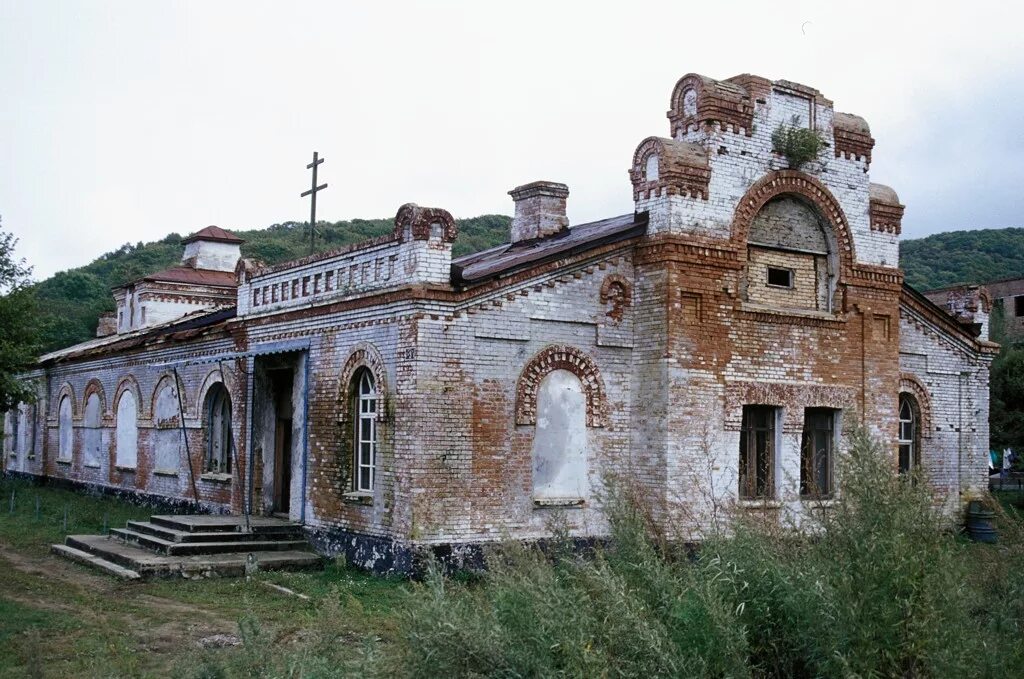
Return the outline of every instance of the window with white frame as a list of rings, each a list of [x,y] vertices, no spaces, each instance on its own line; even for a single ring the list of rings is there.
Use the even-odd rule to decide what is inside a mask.
[[[899,454],[898,466],[900,474],[908,474],[917,468],[919,464],[918,428],[916,400],[909,394],[904,393],[899,395],[899,434],[898,438]]]
[[[377,464],[377,429],[379,405],[375,381],[369,369],[363,367],[354,375],[353,404],[354,440],[353,445],[354,471],[354,490],[358,492],[372,492],[374,488]]]

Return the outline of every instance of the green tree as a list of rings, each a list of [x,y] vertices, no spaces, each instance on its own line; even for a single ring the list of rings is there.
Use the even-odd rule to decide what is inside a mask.
[[[18,241],[12,234],[0,230],[0,411],[10,410],[18,402],[31,400],[34,396],[30,386],[18,379],[18,375],[34,365],[38,348],[39,328],[37,307],[34,293],[30,285],[31,269],[23,259],[16,258],[14,251]]]

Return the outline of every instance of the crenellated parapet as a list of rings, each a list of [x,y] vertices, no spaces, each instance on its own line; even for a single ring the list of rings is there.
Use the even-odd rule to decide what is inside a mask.
[[[699,198],[707,200],[711,173],[706,149],[698,144],[650,136],[639,145],[634,155],[632,167],[629,172],[633,187],[634,200],[647,199],[660,196],[677,195]]]
[[[884,185],[872,183],[869,190],[869,196],[870,226],[873,231],[879,231],[897,235],[901,234],[901,223],[905,208],[900,202],[897,193],[891,188]]]

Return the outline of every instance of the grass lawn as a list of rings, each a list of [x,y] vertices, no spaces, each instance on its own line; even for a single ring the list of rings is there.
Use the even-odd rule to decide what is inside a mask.
[[[100,533],[105,525],[119,527],[129,520],[147,518],[153,511],[113,500],[7,480],[0,486],[0,677],[53,676],[215,676],[252,674],[314,646],[343,675],[346,662],[358,660],[365,644],[385,640],[394,630],[393,616],[407,586],[403,580],[376,578],[336,564],[318,573],[264,573],[250,579],[164,580],[125,583],[49,554],[49,545],[63,541],[65,534]],[[308,601],[273,590],[264,583],[273,582],[310,596]],[[218,646],[210,640],[226,634],[220,639],[245,639],[245,645]]]

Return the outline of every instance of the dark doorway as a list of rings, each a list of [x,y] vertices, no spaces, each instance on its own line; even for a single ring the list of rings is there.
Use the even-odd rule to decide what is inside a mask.
[[[293,413],[292,398],[294,382],[294,372],[291,368],[268,370],[274,397],[274,467],[273,512],[286,514],[290,511],[292,471],[292,422]]]

